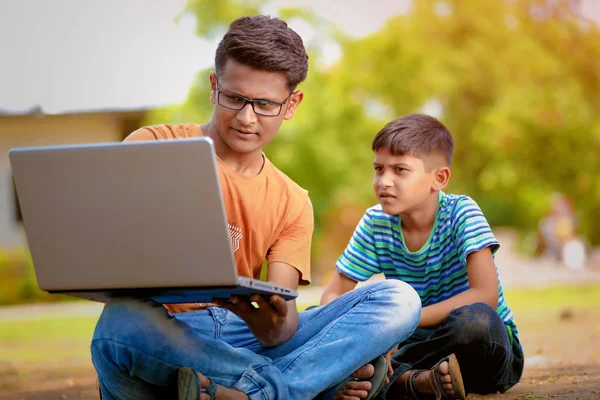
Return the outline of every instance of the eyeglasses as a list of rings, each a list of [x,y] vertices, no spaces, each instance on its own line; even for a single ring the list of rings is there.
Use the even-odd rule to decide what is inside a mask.
[[[226,108],[234,110],[241,110],[249,103],[250,103],[255,114],[268,117],[275,117],[279,115],[283,106],[294,92],[290,93],[286,99],[282,102],[278,102],[264,99],[251,99],[238,94],[233,93],[220,90],[218,80],[217,81],[217,100],[218,104]]]

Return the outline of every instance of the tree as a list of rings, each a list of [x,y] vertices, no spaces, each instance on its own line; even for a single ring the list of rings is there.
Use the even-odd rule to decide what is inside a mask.
[[[362,39],[350,39],[309,12],[290,9],[283,10],[286,19],[305,18],[320,34],[341,44],[342,57],[333,65],[323,67],[321,42],[309,43],[310,68],[308,80],[299,87],[307,94],[294,120],[283,125],[279,137],[265,149],[268,156],[286,173],[309,191],[315,210],[317,233],[322,233],[326,221],[331,224],[341,221],[340,207],[350,204],[368,206],[376,201],[371,189],[372,157],[370,142],[377,131],[389,120],[403,114],[422,111],[427,104],[440,104],[441,119],[454,135],[456,146],[450,191],[469,194],[478,201],[492,225],[509,225],[532,231],[548,206],[547,202],[552,192],[559,191],[574,199],[582,231],[594,244],[600,241],[600,195],[600,160],[600,33],[598,26],[577,16],[577,0],[523,0],[483,2],[479,0],[415,0],[410,13],[393,17],[377,32]],[[245,8],[240,8],[241,1],[191,1],[186,9],[196,15],[199,35],[207,35],[223,31],[229,22],[244,14],[257,14],[265,1],[255,1]],[[152,122],[207,121],[211,113],[207,72],[202,70],[184,105],[158,111]]]

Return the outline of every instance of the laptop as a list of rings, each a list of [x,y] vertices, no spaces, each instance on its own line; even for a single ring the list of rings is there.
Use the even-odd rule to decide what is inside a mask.
[[[228,299],[231,295],[246,296],[256,293],[264,295],[278,294],[288,300],[297,297],[297,291],[258,280],[238,276],[219,182],[213,142],[209,137],[174,140],[92,144],[12,149],[9,156],[27,238],[39,288],[44,291],[104,302],[116,297],[150,298],[162,303],[209,302],[216,298]]]

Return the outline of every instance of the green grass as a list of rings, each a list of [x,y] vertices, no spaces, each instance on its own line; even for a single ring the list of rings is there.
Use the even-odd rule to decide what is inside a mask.
[[[593,308],[597,308],[600,303],[600,285],[595,284],[591,285],[586,285],[552,286],[544,288],[538,288],[516,289],[505,290],[505,296],[510,308],[514,311],[520,311],[537,310],[542,311],[555,309],[559,310],[565,308],[577,308],[582,309]]]
[[[1,359],[10,363],[39,363],[67,361],[71,360],[80,361],[90,360],[89,347],[97,317],[75,317],[74,318],[46,319],[25,320],[0,322],[0,349]]]
[[[54,363],[64,361],[90,361],[89,346],[97,319],[96,317],[74,317],[70,318],[44,318],[32,320],[6,321],[0,321],[0,348],[1,360],[13,363]],[[597,307],[600,302],[600,285],[552,287],[540,289],[515,289],[507,290],[505,294],[510,307],[514,311],[538,310],[542,311],[555,309],[559,310],[568,307],[581,309]],[[299,304],[300,309],[306,308],[307,304]]]

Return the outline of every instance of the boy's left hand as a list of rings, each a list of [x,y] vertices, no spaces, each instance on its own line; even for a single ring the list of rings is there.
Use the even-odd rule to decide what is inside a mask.
[[[394,371],[392,365],[392,360],[393,354],[397,351],[399,346],[397,345],[385,355],[385,357],[388,362],[388,372],[385,380],[386,384],[389,384],[389,378],[393,373]]]

